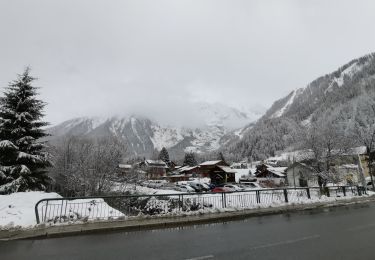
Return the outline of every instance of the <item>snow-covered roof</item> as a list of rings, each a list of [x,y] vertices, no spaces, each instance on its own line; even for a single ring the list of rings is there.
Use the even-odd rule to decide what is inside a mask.
[[[183,177],[187,177],[183,174],[170,174],[172,175],[168,175],[168,177],[172,178],[176,178],[179,177],[177,178]]]
[[[313,168],[305,163],[300,162],[296,162],[291,165],[292,166],[287,167],[285,171],[290,170],[288,169],[292,169],[298,165],[299,165],[309,170],[314,171],[315,171]]]
[[[339,168],[346,169],[358,169],[358,165],[354,164],[345,164],[340,166],[339,167]]]
[[[285,177],[285,174],[281,173],[282,172],[273,171],[271,170],[272,173],[280,177]]]
[[[217,161],[206,161],[200,164],[202,166],[215,165],[223,161],[219,160],[215,160]]]
[[[284,173],[285,171],[288,167],[273,167],[272,166],[268,167],[269,170],[275,172]]]
[[[217,166],[225,172],[228,173],[236,173],[236,170],[234,169],[232,169],[228,166]]]
[[[184,166],[176,170],[179,172],[189,171],[193,169],[200,167],[198,166]]]
[[[246,163],[234,163],[230,165],[231,168],[242,169],[249,169],[249,165]]]
[[[164,162],[161,160],[145,160],[146,164],[150,166],[155,166],[168,168],[168,167],[165,162]]]
[[[362,147],[358,147],[350,149],[349,154],[354,154],[352,155],[361,154],[366,154],[367,152],[367,148],[364,146],[360,146]]]
[[[245,165],[248,163],[244,162],[235,162],[230,165],[232,166],[240,166]]]
[[[119,164],[118,167],[122,169],[131,169],[132,167],[132,165],[128,164]]]

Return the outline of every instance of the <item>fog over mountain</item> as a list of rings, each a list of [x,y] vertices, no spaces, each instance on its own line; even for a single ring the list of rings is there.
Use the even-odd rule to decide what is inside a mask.
[[[347,132],[351,132],[356,127],[370,123],[375,116],[372,107],[375,103],[375,54],[372,53],[351,61],[333,72],[320,77],[313,81],[305,87],[294,90],[287,96],[278,100],[264,113],[256,111],[243,111],[217,103],[213,104],[199,102],[192,105],[189,112],[203,122],[199,127],[179,127],[178,124],[166,125],[161,122],[139,114],[134,114],[126,116],[116,116],[100,118],[92,117],[74,118],[54,127],[49,130],[55,139],[70,135],[74,135],[86,137],[95,137],[112,136],[125,143],[129,151],[129,156],[151,156],[155,150],[160,151],[162,147],[168,148],[174,158],[181,158],[185,152],[192,151],[202,154],[207,154],[221,150],[231,158],[241,159],[245,158],[264,159],[286,149],[296,149],[297,137],[304,128],[328,115]]]
[[[237,109],[220,104],[211,104],[199,102],[192,104],[190,112],[198,118],[201,123],[198,128],[193,125],[182,127],[177,124],[167,125],[162,122],[152,119],[140,114],[120,115],[113,115],[109,117],[81,117],[68,120],[49,129],[48,130],[51,135],[50,140],[53,142],[68,136],[75,136],[89,138],[113,137],[125,144],[127,148],[129,157],[134,157],[151,156],[155,150],[159,151],[164,147],[168,148],[172,157],[177,158],[181,158],[185,152],[191,151],[199,153],[206,153],[218,150],[222,145],[222,137],[231,133],[237,128],[242,127],[250,122],[259,118],[264,112],[252,111],[241,111]]]

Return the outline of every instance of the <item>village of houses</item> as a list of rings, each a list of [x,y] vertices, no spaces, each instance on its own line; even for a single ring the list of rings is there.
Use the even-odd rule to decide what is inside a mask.
[[[253,162],[249,163],[248,161],[234,162],[230,164],[223,160],[218,160],[206,161],[194,166],[183,165],[181,166],[171,162],[165,162],[161,160],[153,160],[145,159],[140,162],[133,164],[119,164],[119,174],[123,181],[128,182],[136,183],[138,187],[145,191],[155,194],[154,190],[158,190],[188,192],[229,192],[260,189],[279,188],[286,187],[290,188],[297,187],[319,187],[317,170],[309,165],[309,160],[303,159],[298,159],[297,153],[285,153],[278,157],[273,157],[263,161]],[[367,189],[372,189],[372,184],[367,161],[366,148],[354,148],[352,153],[343,155],[332,165],[331,170],[336,177],[328,180],[327,186],[366,186]],[[150,189],[142,189],[142,187],[146,187]]]

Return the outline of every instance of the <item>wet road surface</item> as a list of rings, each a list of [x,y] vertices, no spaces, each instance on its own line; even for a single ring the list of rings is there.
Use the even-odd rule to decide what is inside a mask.
[[[134,232],[121,232],[101,234],[96,234],[49,239],[0,242],[0,259],[27,259],[31,260],[52,259],[107,259],[189,259],[193,260],[212,259],[352,259],[375,259],[375,203],[368,203],[343,207],[317,210],[286,214],[250,218],[245,220],[205,225],[189,226],[181,228]]]

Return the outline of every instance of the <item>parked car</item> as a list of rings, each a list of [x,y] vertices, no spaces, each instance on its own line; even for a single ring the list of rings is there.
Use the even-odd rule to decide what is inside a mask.
[[[204,186],[202,187],[205,187],[207,191],[210,191],[211,189],[210,185],[206,183],[200,183]]]
[[[195,190],[191,187],[189,185],[185,185],[177,184],[175,189],[178,191],[190,193],[191,192],[195,192]]]
[[[241,191],[245,190],[245,189],[233,184],[225,184],[224,187],[230,189],[232,191]]]
[[[258,184],[260,183],[254,182],[243,182],[242,181],[241,186],[244,187],[244,190],[250,190],[259,189],[263,189],[263,187]]]
[[[171,183],[167,182],[169,183],[163,183],[161,187],[160,188],[160,189],[167,190],[174,190],[176,186],[175,184]]]
[[[144,181],[140,183],[141,186],[148,187],[149,183],[149,181]]]
[[[211,191],[215,193],[227,192],[231,192],[232,191],[228,188],[224,187],[216,187]]]
[[[190,186],[197,192],[209,191],[210,190],[209,187],[206,186],[201,183],[195,182],[188,182],[189,187]]]
[[[164,180],[149,180],[148,183],[147,187],[152,188],[160,188],[168,182]]]

